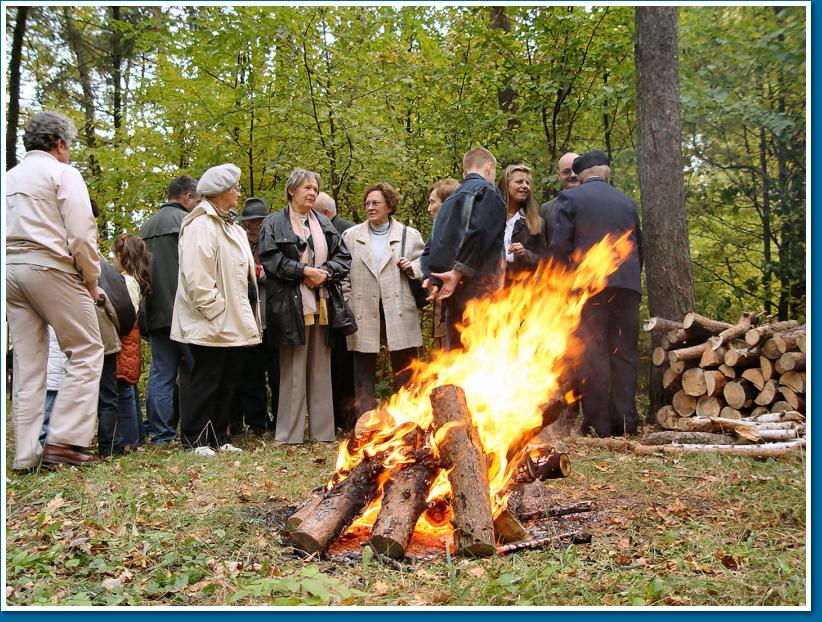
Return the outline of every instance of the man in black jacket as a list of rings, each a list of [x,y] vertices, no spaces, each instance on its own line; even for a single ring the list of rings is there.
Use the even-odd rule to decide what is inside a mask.
[[[168,201],[140,228],[140,234],[152,255],[150,271],[151,292],[144,302],[143,330],[151,345],[152,358],[146,392],[146,406],[148,418],[148,429],[153,445],[166,445],[175,439],[178,419],[177,402],[177,376],[181,365],[188,357],[187,345],[170,340],[170,329],[178,280],[178,241],[181,221],[197,205],[199,198],[196,192],[197,180],[185,175],[174,178],[169,186]]]
[[[335,427],[345,432],[351,431],[356,421],[356,416],[354,391],[353,356],[348,350],[345,335],[335,330],[332,334],[331,367]],[[324,192],[319,192],[313,208],[328,218],[340,235],[356,224],[339,216],[334,198]]]
[[[608,279],[604,290],[587,301],[582,312],[579,333],[585,345],[580,366],[580,386],[583,414],[581,433],[589,435],[592,431],[599,437],[637,433],[638,418],[635,401],[638,355],[639,305],[641,294],[641,268],[642,260],[641,235],[637,210],[632,199],[609,184],[610,171],[608,155],[601,151],[593,151],[574,159],[573,170],[582,182],[580,186],[560,192],[556,200],[556,216],[550,254],[559,262],[568,264],[575,251],[586,251],[608,234],[619,236],[631,230],[630,239],[634,246],[631,254]]]
[[[506,218],[506,206],[494,183],[496,176],[496,158],[485,148],[473,148],[466,153],[463,160],[464,179],[461,185],[444,203],[436,218],[432,232],[421,258],[421,267],[424,280],[423,285],[432,293],[428,300],[445,300],[446,349],[451,350],[462,346],[456,326],[461,320],[467,303],[472,299],[481,297],[500,287],[504,269],[504,233]]]

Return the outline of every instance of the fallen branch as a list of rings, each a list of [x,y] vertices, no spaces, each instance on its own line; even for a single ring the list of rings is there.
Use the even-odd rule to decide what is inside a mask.
[[[636,455],[642,455],[696,453],[710,453],[757,458],[780,457],[805,447],[805,439],[779,443],[770,443],[762,445],[735,445],[731,446],[717,445],[678,445],[646,446],[634,441],[612,438],[602,438],[577,437],[569,439],[567,442],[588,446],[602,448],[621,453],[632,453]]]
[[[573,532],[542,538],[535,539],[496,547],[496,554],[502,555],[525,550],[533,550],[545,548],[553,544],[566,542],[570,544],[588,544],[591,540],[591,534],[586,532]]]

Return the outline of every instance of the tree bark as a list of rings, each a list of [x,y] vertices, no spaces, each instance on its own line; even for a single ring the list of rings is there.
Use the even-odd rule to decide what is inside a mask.
[[[681,318],[695,309],[693,282],[686,217],[681,144],[678,65],[677,7],[643,6],[635,9],[635,46],[637,125],[637,166],[641,195],[642,231],[649,315],[667,318]],[[651,367],[649,387],[650,405],[646,418],[650,421],[665,400],[662,384],[663,369]],[[652,334],[652,346],[659,345],[658,338]]]
[[[23,46],[29,9],[29,6],[18,6],[16,16],[9,62],[9,102],[6,133],[6,171],[17,165],[16,147],[19,118],[20,81],[20,72]]]
[[[427,507],[426,498],[438,468],[431,459],[424,459],[403,467],[394,473],[385,485],[381,508],[373,527],[369,545],[378,553],[396,559],[402,559],[413,535],[418,518]]]
[[[439,451],[452,488],[452,522],[454,526],[455,549],[461,554],[473,556],[489,556],[493,554],[495,544],[488,475],[483,446],[472,421],[463,390],[455,385],[443,385],[432,390],[430,397],[435,433],[448,423],[454,422],[462,425],[451,429],[439,443]]]

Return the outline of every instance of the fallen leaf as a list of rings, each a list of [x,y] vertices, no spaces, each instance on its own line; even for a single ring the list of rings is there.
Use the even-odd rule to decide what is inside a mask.
[[[107,590],[112,591],[132,581],[135,576],[128,570],[124,570],[118,577],[114,578],[105,579],[102,583]]]
[[[376,594],[380,595],[384,595],[390,591],[390,587],[386,583],[381,581],[377,581],[374,586],[374,590]]]
[[[472,576],[478,578],[483,578],[486,574],[486,569],[482,566],[477,564],[473,564],[468,570],[468,574]]]
[[[64,500],[60,494],[52,499],[46,504],[45,509],[46,514],[52,514],[64,504]]]

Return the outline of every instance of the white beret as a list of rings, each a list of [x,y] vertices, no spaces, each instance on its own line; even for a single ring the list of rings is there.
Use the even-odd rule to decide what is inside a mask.
[[[240,181],[241,171],[236,165],[226,163],[208,169],[200,178],[196,189],[197,193],[203,196],[215,196],[233,187]]]

